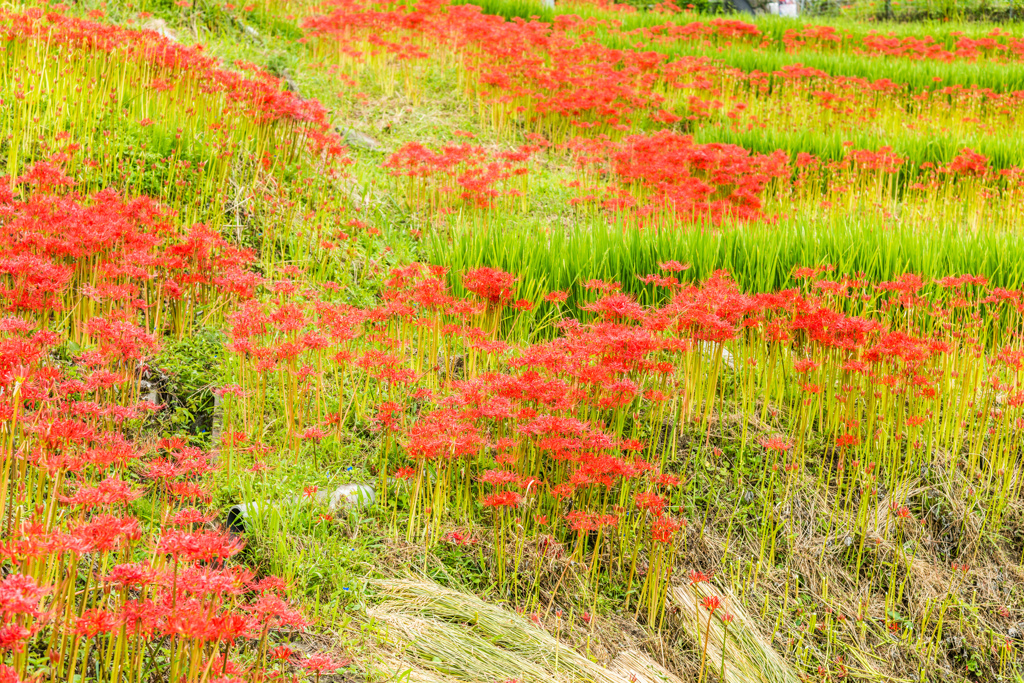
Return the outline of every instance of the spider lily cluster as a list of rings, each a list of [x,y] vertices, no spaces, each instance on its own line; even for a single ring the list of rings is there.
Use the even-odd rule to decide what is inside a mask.
[[[250,77],[222,69],[198,48],[184,48],[156,35],[30,9],[22,14],[4,12],[3,101],[8,173],[0,183],[2,297],[2,431],[0,633],[3,680],[173,680],[268,680],[305,671],[311,678],[347,665],[342,658],[293,651],[279,641],[310,623],[288,600],[286,582],[231,562],[245,544],[212,525],[210,482],[218,466],[214,456],[180,438],[155,439],[148,425],[162,408],[141,394],[140,384],[164,338],[180,338],[254,296],[263,279],[251,271],[256,252],[227,243],[220,234],[233,173],[270,185],[279,174],[313,169],[329,177],[346,162],[340,140],[326,128],[322,107],[281,92],[273,79],[259,72]],[[280,194],[270,189],[239,200],[270,214],[285,205]],[[156,171],[169,180],[157,189],[146,181]],[[131,162],[133,143],[153,154]]]
[[[301,49],[348,88],[368,76],[389,96],[424,97],[421,75],[433,69],[456,69],[460,96],[483,129],[517,142],[499,147],[456,130],[447,141],[405,141],[376,162],[405,210],[430,233],[433,266],[387,256],[376,224],[346,200],[350,159],[327,108],[293,94],[256,65],[220,62],[154,34],[36,10],[0,13],[6,37],[0,65],[6,174],[0,181],[0,650],[4,680],[215,681],[317,678],[348,665],[347,656],[306,652],[293,637],[319,619],[302,616],[281,577],[259,573],[242,561],[243,542],[216,526],[213,482],[266,490],[274,476],[359,437],[364,471],[376,480],[376,515],[392,537],[428,555],[443,545],[476,557],[499,595],[536,613],[570,582],[592,601],[608,586],[652,633],[676,626],[681,593],[698,643],[700,681],[727,677],[726,657],[747,634],[731,624],[741,605],[774,627],[790,661],[825,678],[846,676],[848,653],[868,643],[897,642],[927,661],[939,661],[952,626],[984,641],[1003,672],[1018,648],[966,597],[974,568],[1018,511],[1024,415],[1020,270],[975,252],[949,272],[932,258],[920,272],[867,251],[864,230],[850,238],[873,272],[831,264],[800,226],[862,211],[865,223],[931,237],[947,222],[981,241],[1017,225],[1023,160],[1012,143],[1022,99],[1009,83],[959,83],[965,65],[1018,66],[1024,43],[1010,34],[931,40],[806,28],[773,35],[738,20],[672,21],[669,7],[640,19],[606,6],[544,21],[505,21],[478,8],[428,0],[409,7],[344,0],[308,14]],[[181,434],[156,434],[161,408],[140,390],[162,345],[206,328],[225,332],[219,440],[206,450]],[[585,237],[603,233],[641,256],[559,279],[553,263],[515,269],[492,254],[465,256],[479,235],[537,215],[535,178],[557,167],[567,199],[557,215]],[[857,613],[806,610],[797,564],[808,559],[843,566],[843,590],[871,596]],[[771,275],[721,267],[785,236],[810,243],[807,260],[772,264]],[[942,590],[914,598],[921,609],[904,618],[922,558],[953,525],[960,533],[943,551]],[[847,75],[841,56],[887,57],[911,64],[906,81]],[[739,246],[727,264],[691,249],[661,257],[666,239],[725,239]],[[922,481],[952,480],[959,475],[958,520],[939,512]],[[708,548],[714,534],[721,596],[701,571],[683,574]],[[743,493],[721,519],[711,519],[714,488]],[[537,253],[562,245],[547,225],[524,240]],[[353,282],[370,275],[379,289],[360,302]],[[743,68],[752,59],[769,60],[771,71]],[[801,130],[774,134],[767,121]],[[827,581],[817,596],[831,605]]]

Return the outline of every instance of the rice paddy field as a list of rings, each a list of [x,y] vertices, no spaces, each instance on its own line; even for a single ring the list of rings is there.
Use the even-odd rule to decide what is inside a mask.
[[[798,19],[724,14],[719,3],[623,5],[605,1],[316,0],[81,0],[74,4],[6,2],[0,18],[0,683],[420,682],[425,683],[1024,683],[1024,28],[1013,5],[893,2],[839,7],[828,17]]]

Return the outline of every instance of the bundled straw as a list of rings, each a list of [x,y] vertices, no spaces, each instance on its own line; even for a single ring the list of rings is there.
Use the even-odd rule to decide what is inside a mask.
[[[421,658],[440,663],[435,665],[438,670],[473,680],[504,680],[514,677],[524,681],[591,681],[595,683],[628,683],[628,678],[596,664],[520,616],[476,597],[442,587],[432,582],[411,580],[388,580],[376,584],[386,600],[371,614],[395,629]],[[490,675],[496,666],[501,674]]]
[[[683,681],[643,653],[631,650],[627,650],[620,653],[611,664],[609,668],[613,671],[620,674],[633,683],[683,683]]]
[[[405,681],[407,683],[462,683],[459,679],[448,676],[429,669],[411,665],[407,662],[391,654],[379,654],[375,657],[376,661],[366,666],[367,680]]]
[[[411,616],[379,609],[369,610],[369,616],[386,625],[388,639],[400,646],[404,645],[407,650],[404,654],[411,654],[422,664],[444,674],[468,681],[488,682],[515,679],[531,683],[551,681],[553,677],[540,665],[490,643],[468,629],[438,621]]]
[[[689,638],[693,640],[699,650],[704,650],[706,641],[706,666],[718,679],[728,683],[800,683],[800,679],[787,662],[764,641],[751,620],[729,591],[722,590],[709,583],[674,588],[669,591],[669,600],[681,610],[682,627]],[[709,614],[698,606],[703,599],[716,594],[726,600],[727,607],[716,611],[711,617],[709,630],[708,623]],[[721,618],[727,612],[733,614],[733,621],[727,627]],[[725,642],[724,679],[722,673],[723,639]]]

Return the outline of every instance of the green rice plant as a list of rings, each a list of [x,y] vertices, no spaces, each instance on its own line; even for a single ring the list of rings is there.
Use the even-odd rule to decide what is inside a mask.
[[[923,38],[927,36],[948,49],[952,49],[961,38],[978,39],[992,36],[994,31],[1017,38],[1024,37],[1024,30],[1020,24],[1007,22],[923,20],[910,22],[876,20],[865,21],[852,17],[824,17],[804,16],[795,21],[791,18],[764,15],[751,20],[763,34],[778,42],[782,41],[787,31],[800,31],[809,28],[828,27],[844,38],[835,46],[837,50],[848,48],[852,43],[874,35],[893,36],[897,38]]]
[[[823,221],[790,218],[773,225],[715,229],[705,228],[638,230],[602,220],[589,221],[572,231],[552,230],[541,225],[493,215],[469,221],[466,226],[451,233],[436,233],[430,242],[432,258],[456,271],[482,266],[518,272],[521,280],[550,290],[570,293],[561,313],[578,314],[591,297],[583,286],[592,279],[619,281],[643,303],[655,303],[659,297],[656,288],[642,283],[638,278],[659,272],[659,264],[674,260],[691,266],[680,276],[687,282],[705,281],[718,268],[728,270],[745,292],[770,292],[798,285],[793,276],[797,267],[834,266],[837,272],[879,281],[893,280],[905,273],[915,273],[933,280],[953,273],[986,276],[994,285],[1014,289],[1024,284],[1024,239],[1012,232],[970,232],[957,227],[918,228],[911,226],[893,227],[885,220],[840,214]],[[557,315],[556,310],[543,302],[542,292],[536,292],[537,316]]]
[[[500,16],[510,20],[516,18],[528,19],[535,18],[547,22],[553,21],[557,11],[544,4],[541,0],[480,0],[473,3],[480,7],[486,14]]]
[[[733,125],[711,123],[694,126],[693,135],[695,140],[702,143],[734,144],[754,153],[769,154],[777,150],[785,150],[792,158],[801,153],[811,154],[823,161],[840,161],[847,157],[850,149],[871,150],[889,147],[896,153],[907,158],[911,170],[901,173],[900,180],[903,187],[913,182],[920,172],[913,171],[923,164],[941,166],[949,163],[966,147],[986,156],[994,169],[1021,167],[1024,162],[1024,145],[1015,139],[994,135],[954,135],[906,133],[895,137],[887,133],[799,129],[782,126],[753,130],[739,130]]]
[[[1024,89],[1024,63],[990,64],[985,63],[925,61],[902,58],[883,58],[845,53],[834,54],[809,52],[797,54],[757,51],[746,46],[734,45],[721,51],[715,50],[712,54],[726,65],[748,72],[755,70],[765,72],[777,71],[788,65],[801,64],[806,67],[820,70],[830,75],[865,78],[871,81],[886,79],[902,85],[911,93],[957,85],[990,89],[997,92],[1009,92]],[[704,50],[688,48],[684,45],[668,53],[673,56],[708,54]]]

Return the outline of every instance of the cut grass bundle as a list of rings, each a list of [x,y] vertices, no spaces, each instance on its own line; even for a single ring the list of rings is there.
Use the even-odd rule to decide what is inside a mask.
[[[620,653],[610,665],[610,669],[624,676],[633,683],[684,683],[681,679],[644,654],[637,651],[628,650]]]
[[[377,586],[386,599],[374,614],[378,618],[397,627],[403,635],[417,620],[440,636],[441,640],[434,643],[415,641],[411,646],[418,652],[432,653],[446,646],[445,638],[456,639],[465,633],[466,643],[482,642],[486,644],[478,653],[468,649],[454,662],[465,672],[475,671],[477,666],[474,661],[486,657],[494,657],[495,661],[521,662],[524,680],[536,666],[546,673],[540,680],[550,680],[554,674],[559,680],[590,681],[597,683],[623,683],[625,678],[589,660],[525,619],[497,605],[490,604],[474,596],[449,589],[427,581],[396,579],[379,582]],[[506,672],[506,678],[512,675],[511,669]],[[479,664],[481,670],[489,664]]]
[[[544,667],[497,646],[477,635],[468,627],[408,615],[386,609],[368,609],[368,615],[386,629],[386,639],[394,645],[405,650],[405,655],[421,665],[465,681],[495,681],[517,678],[525,682],[549,681],[551,677]]]
[[[704,655],[708,669],[717,673],[715,677],[728,683],[799,683],[801,679],[785,660],[766,643],[756,629],[752,620],[728,591],[723,591],[709,582],[686,587],[677,587],[669,590],[669,601],[680,610],[681,627],[686,635]],[[701,601],[714,596],[724,597],[726,605],[709,616],[700,606]],[[727,614],[732,614],[732,622],[727,624],[722,618]]]
[[[458,683],[460,679],[437,672],[428,668],[413,665],[388,651],[377,655],[376,660],[367,664],[366,671],[368,680],[405,681],[409,683]]]

